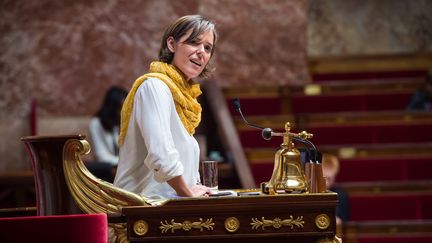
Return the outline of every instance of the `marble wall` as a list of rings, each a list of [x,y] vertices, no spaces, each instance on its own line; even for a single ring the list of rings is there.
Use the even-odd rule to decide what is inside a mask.
[[[55,121],[57,117],[70,117],[73,123],[75,117],[91,116],[98,108],[105,92],[111,85],[118,85],[128,89],[136,77],[146,72],[149,63],[157,57],[161,37],[167,25],[182,15],[197,13],[207,16],[215,21],[219,29],[220,39],[213,61],[215,68],[214,78],[223,86],[241,85],[302,83],[307,81],[306,48],[306,0],[287,1],[271,0],[183,0],[179,1],[159,0],[42,0],[35,1],[24,0],[5,0],[0,2],[0,113],[0,154],[2,158],[0,165],[0,171],[30,168],[19,137],[29,134],[29,115],[32,100],[37,102],[37,116],[45,125],[50,120]]]
[[[421,52],[432,52],[432,1],[426,0],[416,0],[412,1],[404,0],[328,0],[324,1],[320,0],[310,0],[308,11],[307,42],[308,56],[333,56],[354,55],[409,54]]]

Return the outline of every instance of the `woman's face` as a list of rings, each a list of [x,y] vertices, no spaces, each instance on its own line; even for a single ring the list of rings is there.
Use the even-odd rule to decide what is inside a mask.
[[[201,74],[204,69],[208,63],[211,56],[213,45],[214,38],[212,30],[210,30],[198,36],[194,42],[190,43],[185,42],[192,32],[191,28],[184,36],[183,35],[177,43],[173,37],[168,37],[167,42],[168,47],[174,54],[174,56],[171,64],[177,67],[186,77],[188,79],[194,78]]]

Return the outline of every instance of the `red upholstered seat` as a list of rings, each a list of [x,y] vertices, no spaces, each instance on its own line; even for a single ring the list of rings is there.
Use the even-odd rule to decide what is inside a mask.
[[[289,101],[293,114],[325,113],[334,112],[361,111],[404,110],[413,92],[401,92],[399,93],[390,93],[385,95],[385,99],[382,94],[362,94],[340,95],[319,95],[315,96],[305,95],[295,95],[291,97]],[[243,98],[241,102],[242,104],[242,111],[246,116],[263,115],[277,115],[283,113],[283,100],[279,97],[259,98]],[[232,100],[227,99],[227,105],[232,115],[236,116],[240,115],[233,109]]]
[[[349,197],[350,207],[350,220],[354,221],[375,220],[391,220],[414,219],[423,219],[421,200],[418,195],[392,195],[374,194],[372,195],[358,195]]]
[[[396,181],[428,180],[432,180],[432,173],[427,169],[432,162],[432,158],[369,158],[347,159],[340,159],[340,171],[336,180],[338,183],[351,182]],[[274,163],[269,157],[269,160],[255,161],[257,162],[251,164],[251,168],[254,178],[257,183],[269,180],[272,174]],[[432,209],[430,213],[431,217],[432,219]],[[432,204],[432,197],[430,203]]]
[[[368,144],[396,143],[419,142],[428,142],[432,136],[432,124],[417,124],[401,123],[399,124],[379,124],[357,125],[344,125],[320,126],[308,127],[307,131],[313,134],[319,134],[311,140],[318,146],[321,145],[333,145]],[[269,141],[263,139],[259,130],[241,130],[239,135],[241,142],[244,147],[253,148],[267,147],[268,148],[277,148],[282,142],[282,140],[277,138],[273,138]]]
[[[340,168],[340,172],[337,177],[337,182],[341,182],[368,181],[393,181],[404,180],[406,171],[405,166],[404,160],[396,159],[387,159],[389,160],[381,159],[341,159]]]
[[[282,113],[282,102],[280,98],[276,97],[272,97],[266,98],[259,97],[257,98],[246,98],[241,100],[241,107],[242,111],[245,116],[264,115],[273,115]],[[239,114],[234,108],[231,99],[227,99],[226,102],[230,112],[234,116],[239,116]]]
[[[397,78],[395,79],[406,78],[422,78],[426,76],[428,71],[426,70],[401,70],[397,71],[391,71],[369,72],[352,72],[346,73],[342,72],[330,73],[316,73],[312,74],[312,78],[314,82],[323,82],[330,81],[334,82],[336,80],[343,80],[343,82],[350,81],[354,82],[359,81],[361,82],[368,79],[376,80],[377,79],[390,79]]]
[[[432,219],[432,195],[430,194],[426,195],[424,195],[420,196],[421,203],[422,213],[423,218],[428,219]]]
[[[415,243],[419,242],[424,243],[431,243],[432,241],[432,236],[417,236],[405,235],[407,236],[383,237],[361,237],[357,239],[356,240],[357,243],[405,243],[410,242]]]
[[[265,182],[269,181],[272,175],[273,170],[274,166],[274,163],[261,163],[259,164],[251,164],[251,168],[256,184],[258,184],[258,186],[261,182]]]
[[[0,227],[1,231],[0,236],[0,242],[28,243],[31,242],[58,243],[106,243],[108,240],[108,231],[107,214],[81,214],[79,215],[67,215],[45,216],[22,217],[10,218],[0,218]]]
[[[407,176],[409,180],[432,180],[432,171],[427,168],[430,168],[432,164],[432,158],[423,158],[425,159],[420,159],[414,160],[416,159],[411,159],[407,161]]]
[[[425,142],[429,142],[432,135],[432,124],[417,124],[401,123],[399,124],[388,124],[366,125],[331,126],[309,127],[307,131],[315,134],[319,134],[319,136],[314,137],[313,142],[318,145],[343,144],[366,144],[389,143]]]
[[[391,110],[404,110],[412,94],[412,93],[404,92],[406,93],[401,93],[385,94],[385,98],[383,98],[383,94],[367,94],[345,95],[323,95],[311,96],[301,95],[293,96],[291,100],[292,110],[293,114],[316,113],[338,112],[351,111],[368,111]]]
[[[432,173],[425,168],[429,168],[432,163],[432,158],[412,158],[408,157],[406,158],[387,158],[341,159],[340,168],[340,172],[337,178],[337,182],[371,181],[390,181],[413,180],[428,180],[432,179]],[[374,172],[372,173],[364,173],[367,171]]]
[[[255,130],[250,130],[240,131],[240,134],[239,134],[242,145],[246,148],[278,148],[282,142],[282,139],[274,138],[270,140],[265,140],[262,138],[261,131],[254,129]]]

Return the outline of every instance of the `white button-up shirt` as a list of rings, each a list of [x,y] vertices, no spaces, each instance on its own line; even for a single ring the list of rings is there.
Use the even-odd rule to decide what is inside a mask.
[[[169,198],[176,197],[176,192],[166,181],[171,179],[177,176],[182,175],[188,186],[191,187],[200,181],[199,170],[199,147],[196,139],[187,132],[182,123],[176,111],[175,104],[171,93],[167,85],[162,81],[156,78],[149,78],[139,86],[135,95],[133,108],[124,142],[120,148],[119,161],[114,184],[116,186],[141,195],[152,198]]]

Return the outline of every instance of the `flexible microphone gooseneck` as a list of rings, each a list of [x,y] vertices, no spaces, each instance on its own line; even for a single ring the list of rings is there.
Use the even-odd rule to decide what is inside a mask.
[[[240,115],[245,124],[251,127],[258,129],[262,131],[262,137],[266,140],[270,140],[272,136],[273,130],[270,128],[266,128],[253,124],[249,123],[245,118],[241,110],[241,106],[240,101],[238,98],[234,98],[233,101],[233,105],[235,109]]]
[[[292,137],[292,139],[303,144],[307,147],[308,156],[310,160],[315,161],[315,163],[321,163],[321,160],[319,155],[319,151],[317,150],[315,145],[310,141],[309,140],[298,137]],[[312,156],[313,154],[313,158]]]
[[[253,124],[249,123],[245,118],[241,110],[241,106],[240,101],[238,98],[234,98],[233,101],[233,105],[235,109],[240,115],[242,119],[245,123],[247,125],[254,128],[259,129],[262,131],[262,135],[263,139],[268,140],[270,140],[272,136],[277,134],[279,133],[274,133],[272,129],[270,128],[266,128]],[[312,156],[311,156],[313,153],[313,161],[316,163],[321,163],[319,153],[315,145],[310,141],[297,136],[293,136],[292,139],[305,145],[308,149],[307,151],[310,159],[312,160]]]

